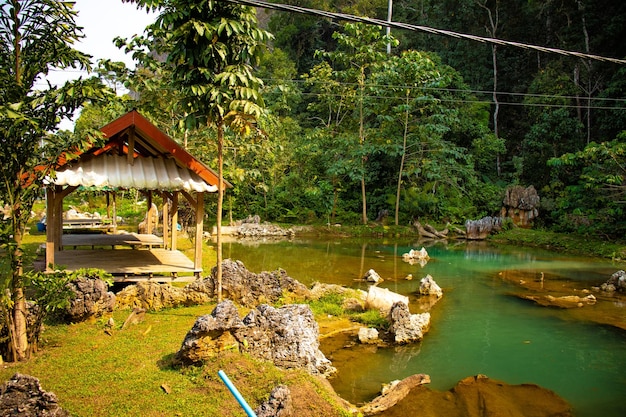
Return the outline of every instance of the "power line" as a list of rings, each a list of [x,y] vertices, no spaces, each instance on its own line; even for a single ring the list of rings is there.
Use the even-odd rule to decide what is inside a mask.
[[[555,48],[551,48],[535,45],[487,37],[484,37],[424,26],[405,23],[393,22],[372,18],[361,17],[349,14],[329,12],[321,10],[277,3],[270,3],[265,1],[251,0],[225,0],[237,4],[276,10],[318,16],[333,19],[377,25],[383,27],[391,27],[413,31],[424,32],[444,36],[463,39],[490,44],[509,46],[525,49],[530,49],[545,53],[562,55],[620,64],[626,64],[626,60],[601,56]]]

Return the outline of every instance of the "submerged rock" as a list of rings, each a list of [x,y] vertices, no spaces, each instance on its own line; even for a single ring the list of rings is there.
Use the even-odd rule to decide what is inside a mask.
[[[43,390],[38,379],[32,376],[16,373],[12,378],[0,386],[0,416],[41,417],[65,417],[71,415],[58,405],[58,400],[55,394]]]
[[[400,401],[396,405],[385,412],[385,417],[403,417],[411,415],[418,415],[422,417],[475,417],[496,416],[519,417],[573,417],[573,412],[571,406],[552,391],[533,384],[511,385],[480,375],[463,379],[451,390],[444,392],[434,391],[425,386],[418,386],[414,388]]]
[[[370,402],[360,408],[359,411],[365,417],[375,415],[384,412],[395,405],[404,398],[413,389],[421,385],[430,383],[431,381],[429,376],[425,374],[416,374],[399,381],[394,381],[385,387],[380,395]],[[416,415],[414,413],[406,415]]]
[[[366,344],[379,343],[379,333],[377,329],[373,328],[369,328],[361,327],[358,332],[358,338],[360,343]]]

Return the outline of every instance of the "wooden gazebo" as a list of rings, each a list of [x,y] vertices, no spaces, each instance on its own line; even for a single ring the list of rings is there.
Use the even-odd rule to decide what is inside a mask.
[[[47,207],[46,216],[46,269],[50,270],[56,266],[61,266],[70,271],[82,268],[98,268],[113,274],[117,280],[135,280],[147,277],[162,280],[174,278],[180,273],[192,273],[198,277],[202,269],[202,256],[204,201],[205,193],[217,191],[218,177],[216,173],[194,157],[134,109],[101,129],[106,139],[105,144],[80,153],[77,159],[70,161],[60,158],[55,174],[48,178],[46,186]],[[157,236],[152,230],[149,221],[147,230],[141,233],[116,233],[115,191],[137,189],[147,196],[147,208],[151,208],[153,194],[160,195],[164,204],[161,209],[162,234]],[[83,234],[63,234],[64,228],[76,226],[63,217],[63,198],[80,187],[107,191],[107,203],[112,205],[112,224],[83,224]],[[179,195],[184,196],[196,212],[195,235],[195,249],[193,262],[176,249]],[[98,227],[107,229],[107,233],[92,233]],[[231,186],[225,182],[224,187]]]

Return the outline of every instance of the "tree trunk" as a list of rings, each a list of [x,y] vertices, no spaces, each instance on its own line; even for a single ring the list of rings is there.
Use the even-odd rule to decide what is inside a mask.
[[[497,45],[493,44],[492,47],[493,82],[493,93],[492,95],[494,103],[493,122],[495,139],[499,139],[499,125],[498,127],[499,109],[500,106],[497,95],[498,82],[497,53]],[[491,37],[496,38],[499,25],[499,1],[495,1],[495,16],[487,5],[487,1],[485,0],[481,3],[477,2],[478,5],[486,11],[489,19],[490,28],[485,28]],[[496,153],[496,167],[497,175],[501,176],[501,165],[500,154]]]
[[[361,68],[361,76],[359,82],[360,95],[359,112],[359,138],[361,147],[364,147],[365,140],[364,127],[363,101],[364,91],[365,75],[363,66]],[[365,173],[367,157],[364,155],[361,160],[362,166],[361,184],[362,202],[362,221],[365,226],[368,222],[367,215],[367,211],[365,177]]]
[[[23,263],[22,240],[22,230],[26,229],[21,225],[20,209],[14,207],[14,211],[13,215],[15,248],[12,254],[12,298],[13,302],[12,317],[12,331],[14,355],[14,360],[21,361],[28,358],[27,316],[27,310],[23,286]]]
[[[218,303],[222,301],[222,243],[221,228],[223,197],[224,192],[223,179],[223,152],[224,130],[223,123],[219,123],[217,127],[218,145],[218,195],[216,221],[216,229],[217,233],[216,240],[217,267],[216,271],[217,287],[217,299]]]
[[[398,176],[397,189],[396,193],[395,216],[395,225],[398,226],[399,224],[399,208],[401,189],[403,169],[405,161],[406,155],[407,146],[408,124],[409,110],[408,112],[409,93],[407,90],[407,94],[406,101],[407,109],[405,112],[404,128],[403,137],[403,143],[401,161]]]

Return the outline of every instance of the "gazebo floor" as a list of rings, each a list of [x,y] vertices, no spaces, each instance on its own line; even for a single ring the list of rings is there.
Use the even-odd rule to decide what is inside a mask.
[[[194,268],[194,263],[181,252],[157,248],[151,249],[109,249],[65,250],[55,253],[55,264],[69,271],[73,271],[84,268],[92,268],[101,269],[113,275],[116,282],[131,281],[136,281],[148,279],[156,281],[183,281],[192,280],[203,270]],[[183,274],[191,276],[182,276],[178,274]]]

